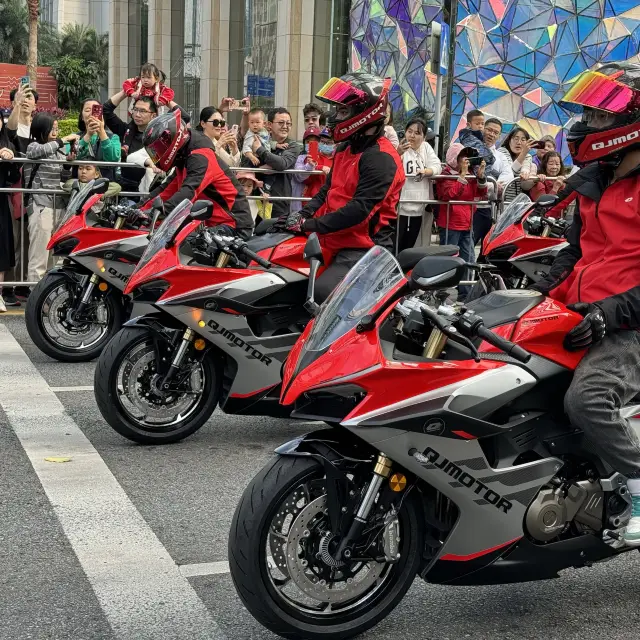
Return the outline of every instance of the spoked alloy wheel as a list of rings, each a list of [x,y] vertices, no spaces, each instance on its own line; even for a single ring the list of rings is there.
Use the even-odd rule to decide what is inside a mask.
[[[229,558],[232,577],[241,599],[255,618],[266,627],[286,638],[334,639],[354,636],[377,624],[398,604],[413,581],[420,559],[420,539],[417,510],[412,496],[403,502],[398,514],[380,513],[377,526],[368,526],[354,548],[354,556],[395,557],[395,562],[368,560],[340,561],[334,556],[339,541],[331,532],[324,472],[320,464],[307,458],[282,457],[263,470],[252,482],[245,492],[233,520],[229,544]]]
[[[160,428],[169,427],[188,419],[196,409],[202,394],[205,374],[201,363],[189,366],[189,371],[183,392],[172,391],[162,395],[155,390],[153,385],[157,376],[154,345],[150,339],[135,346],[122,361],[117,374],[117,384],[119,401],[133,420],[150,428]]]
[[[156,346],[150,328],[125,327],[112,340],[98,362],[95,377],[95,394],[100,411],[109,424],[122,435],[134,441],[146,444],[160,444],[178,441],[193,433],[202,426],[214,411],[218,398],[219,380],[212,356],[196,357],[192,355],[185,358],[181,369],[168,390],[160,389],[158,384],[161,377],[156,368]]]
[[[106,344],[121,326],[124,314],[120,295],[113,290],[105,296],[95,296],[81,319],[74,318],[74,297],[71,289],[72,283],[62,274],[48,274],[35,286],[28,299],[25,316],[26,325],[31,338],[41,351],[55,359],[70,362],[89,361],[98,356]]]

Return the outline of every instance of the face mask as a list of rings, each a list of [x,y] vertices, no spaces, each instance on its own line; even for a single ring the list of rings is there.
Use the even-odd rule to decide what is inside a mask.
[[[332,155],[333,154],[335,150],[335,146],[334,144],[326,143],[320,143],[318,148],[320,153],[326,156]]]

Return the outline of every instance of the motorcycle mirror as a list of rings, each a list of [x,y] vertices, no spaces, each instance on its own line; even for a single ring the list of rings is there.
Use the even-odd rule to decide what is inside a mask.
[[[159,210],[164,213],[164,203],[161,197],[159,196],[158,196],[153,200],[152,207],[155,210]]]
[[[303,256],[310,264],[309,282],[308,284],[307,299],[304,305],[305,309],[313,316],[317,315],[320,306],[315,301],[315,283],[319,267],[324,263],[321,246],[318,237],[316,233],[312,233],[309,237],[306,243]]]
[[[464,260],[458,257],[436,257],[430,256],[422,259],[412,271],[409,282],[412,289],[437,289],[455,287],[462,281],[466,273],[467,265]]]
[[[307,262],[312,262],[312,260],[317,260],[319,264],[324,264],[322,249],[318,237],[316,233],[312,233],[309,237],[305,245],[303,256]]]
[[[536,201],[536,207],[548,208],[553,207],[559,200],[559,196],[552,194],[542,194]]]
[[[109,180],[104,178],[96,179],[90,189],[90,193],[93,195],[101,194],[101,195],[106,193],[109,187]]]
[[[209,220],[213,212],[213,203],[209,201],[203,200],[198,200],[193,206],[190,214],[189,215],[190,219],[194,220],[204,221]]]

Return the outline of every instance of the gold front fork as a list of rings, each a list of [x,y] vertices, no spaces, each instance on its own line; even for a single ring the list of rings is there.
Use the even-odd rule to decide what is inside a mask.
[[[423,358],[435,359],[439,357],[447,341],[447,336],[434,326],[424,347],[423,354]]]
[[[222,268],[226,267],[228,263],[230,258],[229,254],[225,253],[220,253],[220,254],[217,259],[215,264],[216,268]]]

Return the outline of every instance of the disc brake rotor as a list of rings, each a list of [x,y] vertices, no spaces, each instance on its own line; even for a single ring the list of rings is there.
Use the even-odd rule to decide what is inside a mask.
[[[189,380],[189,391],[180,392],[171,391],[162,396],[156,394],[152,388],[151,381],[156,372],[155,361],[155,350],[152,344],[146,343],[140,343],[124,361],[119,370],[118,377],[126,398],[137,411],[143,415],[145,421],[157,421],[163,424],[178,419],[182,419],[196,407],[204,386],[204,377],[201,367],[196,367],[191,373]]]
[[[352,563],[347,569],[344,564],[333,559],[334,566],[329,565],[321,559],[315,561],[324,569],[329,566],[333,573],[330,581],[321,578],[311,562],[307,559],[304,548],[319,520],[326,521],[328,512],[326,495],[322,495],[306,505],[294,519],[288,533],[285,548],[288,573],[296,585],[303,593],[317,601],[334,604],[352,600],[367,592],[376,582],[388,564],[373,561]],[[320,554],[327,553],[332,534],[328,532],[322,532],[320,543]]]
[[[108,329],[108,311],[104,302],[99,300],[95,308],[95,322],[90,322],[74,324],[68,320],[69,303],[70,295],[66,285],[61,285],[49,293],[42,306],[42,317],[43,327],[49,338],[54,342],[66,347],[80,349],[89,348],[101,339]]]

